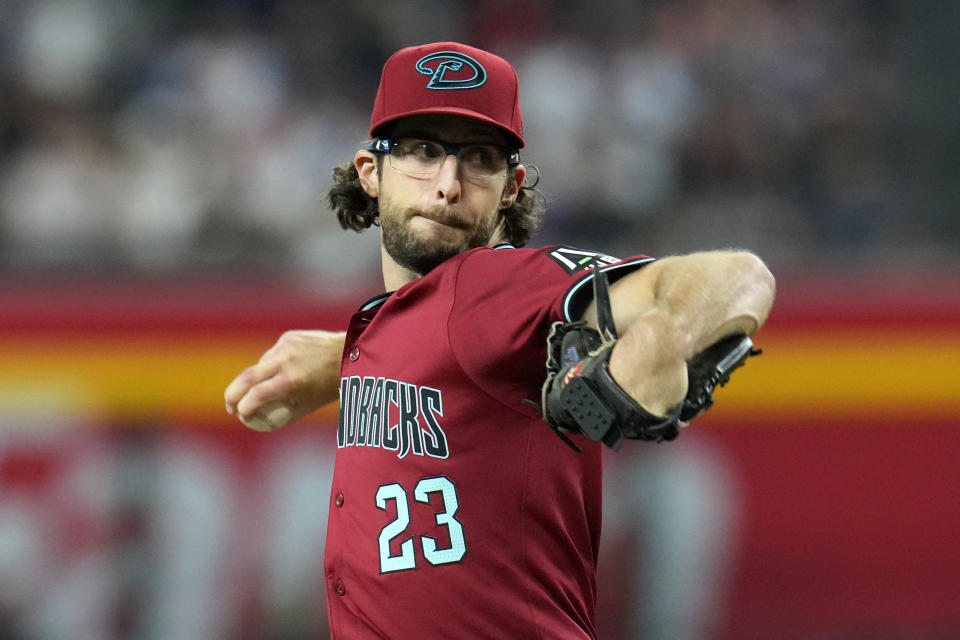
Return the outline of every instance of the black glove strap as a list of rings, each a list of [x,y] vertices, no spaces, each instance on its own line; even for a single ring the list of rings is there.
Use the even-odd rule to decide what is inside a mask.
[[[612,350],[613,344],[605,346],[583,361],[558,375],[569,378],[561,392],[561,403],[584,435],[593,441],[602,442],[613,449],[618,449],[624,437],[658,442],[675,438],[679,432],[678,421],[680,406],[676,407],[666,416],[656,416],[645,410],[628,394],[618,384],[609,373],[608,363]]]

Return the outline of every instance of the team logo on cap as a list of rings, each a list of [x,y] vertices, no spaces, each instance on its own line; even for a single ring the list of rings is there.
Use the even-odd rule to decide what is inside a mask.
[[[476,88],[484,84],[487,78],[487,73],[481,64],[472,58],[461,53],[449,51],[442,51],[425,56],[416,62],[417,71],[432,78],[425,88],[443,90],[467,89]],[[467,77],[461,77],[471,72],[473,76]]]

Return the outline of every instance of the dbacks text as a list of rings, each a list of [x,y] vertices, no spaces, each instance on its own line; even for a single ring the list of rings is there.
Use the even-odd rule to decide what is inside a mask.
[[[439,420],[443,415],[442,391],[434,388],[383,378],[351,376],[340,379],[340,407],[337,437],[338,447],[357,446],[377,447],[396,452],[401,459],[410,453],[444,459],[449,456],[447,439]]]

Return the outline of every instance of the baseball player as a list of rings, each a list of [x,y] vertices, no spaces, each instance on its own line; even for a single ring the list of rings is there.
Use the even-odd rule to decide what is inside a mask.
[[[344,228],[380,227],[385,293],[363,303],[344,332],[292,331],[231,383],[225,394],[228,411],[256,429],[278,428],[337,398],[341,401],[324,566],[333,638],[594,638],[597,553],[600,533],[602,451],[619,447],[623,439],[666,441],[711,403],[710,391],[751,353],[749,338],[764,322],[773,303],[774,280],[758,257],[743,251],[705,252],[656,260],[640,255],[623,260],[571,247],[522,248],[537,228],[542,200],[530,186],[518,152],[524,145],[516,72],[507,61],[491,53],[457,43],[445,42],[401,49],[385,63],[370,122],[370,141],[357,152],[352,163],[336,169],[330,200]]]

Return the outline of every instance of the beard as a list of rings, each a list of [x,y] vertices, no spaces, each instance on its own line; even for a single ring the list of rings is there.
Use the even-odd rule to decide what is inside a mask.
[[[482,218],[478,223],[467,231],[460,242],[452,243],[445,243],[433,238],[420,236],[409,227],[413,214],[422,214],[426,217],[450,226],[467,229],[469,224],[457,213],[443,207],[427,212],[422,212],[411,209],[404,211],[382,195],[379,202],[381,235],[384,248],[392,259],[401,266],[423,276],[448,259],[468,250],[489,245],[497,229],[499,216],[493,215]]]

